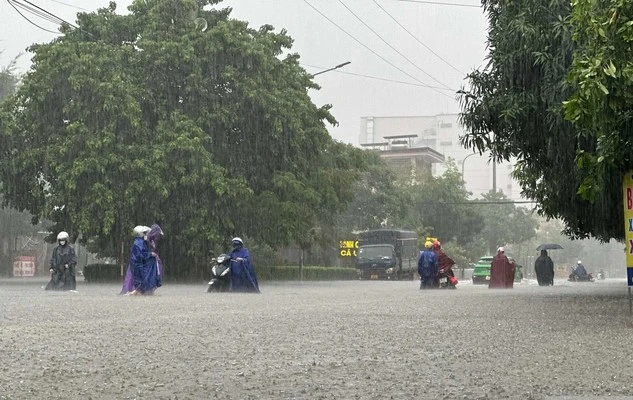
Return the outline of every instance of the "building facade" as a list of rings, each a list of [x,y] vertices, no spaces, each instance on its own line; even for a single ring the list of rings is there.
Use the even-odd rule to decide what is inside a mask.
[[[434,177],[443,174],[447,167],[447,163],[452,161],[463,174],[467,190],[473,193],[473,198],[477,198],[495,188],[503,193],[512,200],[521,200],[519,184],[511,176],[514,166],[512,162],[501,163],[493,166],[488,153],[480,155],[461,146],[460,137],[464,135],[464,129],[459,123],[459,114],[441,114],[432,116],[361,117],[361,123],[359,141],[361,146],[367,148],[375,147],[381,149],[385,158],[388,152],[396,148],[400,149],[408,147],[413,150],[426,148],[434,150],[434,154],[443,155],[444,161],[440,161],[438,156],[430,165]]]

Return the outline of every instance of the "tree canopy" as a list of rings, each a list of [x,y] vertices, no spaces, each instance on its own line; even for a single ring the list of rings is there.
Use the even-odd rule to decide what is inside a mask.
[[[573,35],[576,51],[569,78],[573,85],[574,91],[570,99],[564,103],[566,119],[572,121],[578,130],[578,134],[592,139],[595,143],[595,149],[578,151],[577,164],[585,175],[579,192],[591,199],[597,198],[601,192],[611,186],[617,186],[623,173],[633,166],[633,157],[629,154],[633,141],[633,111],[631,107],[633,103],[633,50],[630,43],[633,38],[633,5],[630,1],[617,0],[598,2],[583,0],[572,1],[573,8],[570,21],[573,28]]]
[[[510,201],[502,192],[493,192],[491,191],[473,202],[482,204],[478,206],[477,212],[484,220],[483,229],[480,236],[486,250],[492,255],[496,254],[496,249],[507,244],[520,244],[535,237],[538,224],[537,220],[528,209],[514,205]]]
[[[581,55],[586,53],[583,49],[600,48],[601,44],[593,39],[600,37],[600,17],[604,22],[610,6],[601,6],[604,12],[595,20],[594,30],[581,35],[578,30],[586,31],[582,24],[592,20],[591,1],[533,0],[520,1],[496,0],[482,0],[489,22],[488,44],[489,52],[487,67],[469,74],[470,89],[461,90],[462,122],[468,131],[462,141],[465,146],[481,151],[490,150],[495,160],[518,157],[515,173],[525,196],[538,202],[538,213],[551,219],[560,217],[566,225],[566,233],[574,237],[592,236],[605,240],[612,238],[622,239],[624,235],[621,206],[621,172],[631,166],[627,158],[612,149],[624,143],[618,137],[624,133],[619,129],[614,138],[607,140],[585,126],[580,128],[564,118],[580,123],[585,118],[599,120],[613,115],[590,105],[602,89],[597,83],[588,83],[612,72],[610,59],[599,61],[601,76],[592,75],[589,70],[580,72],[584,65]],[[625,64],[630,57],[616,49],[608,49],[610,54]],[[628,20],[620,13],[632,7],[621,0],[622,6],[616,14],[624,27]],[[582,93],[592,93],[585,103],[578,98],[578,87]],[[577,15],[572,18],[572,3]],[[562,104],[571,99],[566,110]],[[607,107],[609,99],[604,99],[603,107]],[[588,79],[581,85],[581,75]],[[602,2],[614,6],[619,2]],[[621,97],[620,107],[625,103]],[[620,86],[624,93],[627,87]]]
[[[0,113],[0,178],[6,203],[56,223],[53,230],[68,230],[75,240],[80,234],[91,250],[106,256],[118,256],[134,225],[159,221],[166,234],[163,246],[166,263],[184,267],[173,275],[185,276],[189,267],[205,257],[209,249],[221,247],[235,234],[274,246],[300,240],[319,221],[326,224],[353,197],[350,186],[367,163],[360,150],[332,141],[324,123],[336,123],[327,106],[313,105],[306,91],[319,88],[299,65],[299,56],[289,52],[293,41],[283,30],[276,33],[271,25],[252,30],[247,23],[230,18],[230,9],[208,8],[219,2],[186,0],[135,0],[126,15],[117,14],[115,3],[94,13],[78,13],[76,28],[62,27],[62,36],[49,43],[32,45],[33,63],[16,95],[4,104]]]

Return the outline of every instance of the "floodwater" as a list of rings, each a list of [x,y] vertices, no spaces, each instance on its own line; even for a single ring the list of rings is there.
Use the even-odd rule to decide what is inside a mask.
[[[205,285],[168,285],[160,288],[155,296],[141,297],[118,296],[119,285],[88,285],[78,281],[78,293],[42,291],[43,280],[0,280],[0,399],[428,399],[544,399],[553,396],[633,396],[633,335],[625,280],[610,280],[591,283],[556,282],[558,286],[541,288],[527,281],[511,290],[493,290],[463,282],[454,290],[419,291],[417,282],[346,282],[277,284],[263,283],[262,294],[207,294]]]

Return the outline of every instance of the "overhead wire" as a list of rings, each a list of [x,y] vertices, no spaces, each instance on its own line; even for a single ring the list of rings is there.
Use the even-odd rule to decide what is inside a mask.
[[[418,3],[427,4],[438,5],[447,6],[464,7],[481,8],[481,6],[479,5],[475,5],[460,3],[452,3],[435,1],[425,0],[398,0],[396,1],[405,2]]]
[[[441,87],[424,84],[402,81],[362,74],[354,73],[346,71],[339,70],[335,70],[331,72],[333,72],[366,78],[388,82],[401,84],[413,86],[429,88],[441,90],[454,91],[454,89],[448,89]],[[301,65],[312,68],[325,69],[325,67],[316,66],[302,63]]]
[[[59,24],[66,24],[71,27],[75,29],[85,33],[94,38],[94,35],[75,25],[65,20],[37,5],[27,0],[7,0],[15,8],[16,5],[32,14],[37,16],[43,19]],[[21,13],[19,14],[32,23],[33,23]],[[56,33],[46,29],[40,27],[40,28],[49,32]],[[24,3],[19,3],[21,1]],[[39,27],[36,23],[35,25]]]
[[[53,31],[45,28],[32,21],[18,10],[18,8],[13,4],[11,0],[7,0],[7,2],[10,6],[14,8],[17,13],[30,23],[35,26],[44,31],[49,32],[55,34],[59,34],[61,33],[57,31]]]
[[[56,19],[63,22],[76,29],[80,29],[80,28],[71,23],[68,22],[54,14],[34,4],[27,0],[20,0],[32,6]]]
[[[21,3],[15,0],[10,0],[12,5],[20,8],[28,12],[33,15],[37,16],[47,21],[54,23],[58,25],[63,22],[59,19],[54,18],[47,14],[29,5]]]
[[[419,80],[419,79],[400,68],[384,57],[379,54],[375,51],[348,32],[343,28],[319,10],[306,0],[303,0],[306,4],[327,20],[359,44],[372,53],[388,64],[409,77],[421,84],[426,85],[425,83]],[[431,89],[442,95],[454,100],[454,98],[436,89]]]
[[[379,4],[376,0],[372,0],[375,5],[377,6],[395,22],[406,32],[421,45],[443,62],[457,72],[463,76],[467,75],[452,64],[446,60],[438,54],[431,48],[424,43],[403,25],[391,14]]]
[[[73,8],[84,11],[89,12],[90,12],[90,10],[77,6],[57,0],[49,0],[52,2],[67,6]]]
[[[352,10],[342,1],[344,0],[338,0],[338,2],[346,8],[353,16],[373,33],[384,43],[407,61],[417,69],[431,79],[444,87],[448,89],[449,87],[425,71],[409,58],[393,46],[388,42],[369,25]]]

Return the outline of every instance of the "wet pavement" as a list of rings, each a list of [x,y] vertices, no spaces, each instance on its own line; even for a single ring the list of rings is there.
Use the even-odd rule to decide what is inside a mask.
[[[169,285],[160,288],[155,296],[140,297],[118,296],[119,285],[89,285],[79,281],[77,293],[43,291],[44,280],[0,279],[0,399],[425,399],[492,399],[601,398],[633,398],[633,334],[625,279],[584,283],[557,281],[555,287],[539,287],[532,281],[525,281],[511,290],[491,290],[462,281],[456,290],[419,291],[416,282],[350,282],[262,284],[262,294],[207,294],[205,285]]]

